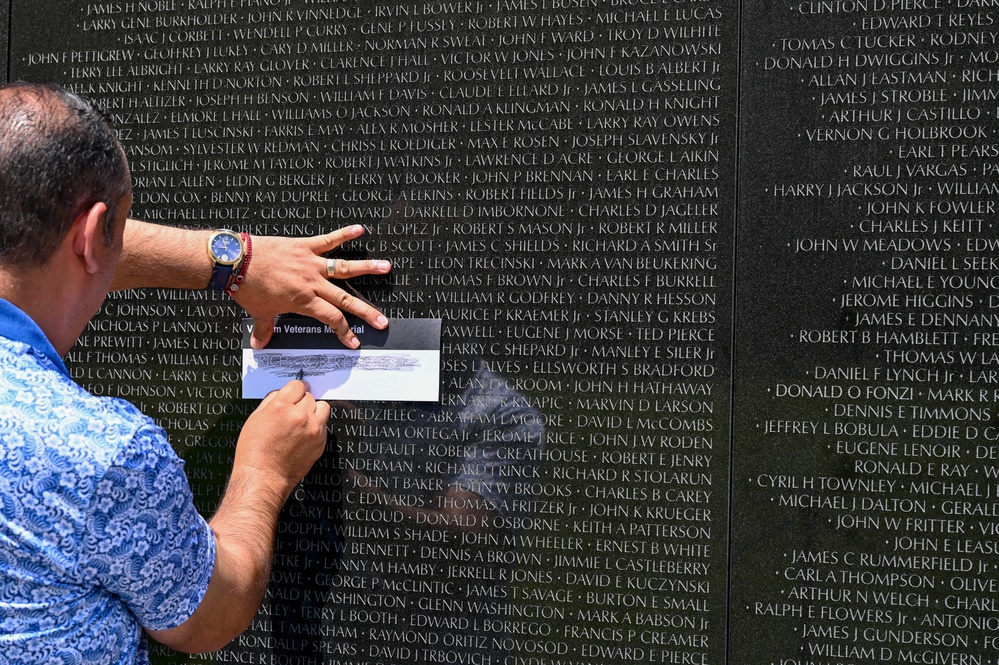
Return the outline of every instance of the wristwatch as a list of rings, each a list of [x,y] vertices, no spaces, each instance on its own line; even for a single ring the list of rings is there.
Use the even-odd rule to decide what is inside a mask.
[[[208,288],[212,290],[221,291],[225,290],[229,284],[234,272],[239,270],[245,255],[246,250],[244,242],[240,234],[224,229],[219,229],[211,233],[208,242],[208,255],[213,267],[212,273]]]

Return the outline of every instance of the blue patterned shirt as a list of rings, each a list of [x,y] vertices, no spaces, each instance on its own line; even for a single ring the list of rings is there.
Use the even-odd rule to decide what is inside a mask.
[[[161,631],[182,624],[202,601],[215,564],[215,541],[211,530],[195,509],[182,463],[168,443],[165,432],[125,400],[94,397],[73,382],[62,360],[33,320],[11,304],[0,299],[0,663],[148,663],[148,650],[142,627]]]

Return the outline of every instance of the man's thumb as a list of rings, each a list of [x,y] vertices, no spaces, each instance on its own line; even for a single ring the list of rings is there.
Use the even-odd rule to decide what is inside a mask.
[[[257,319],[255,317],[250,342],[251,348],[255,350],[263,349],[268,344],[272,337],[274,329],[273,320]]]

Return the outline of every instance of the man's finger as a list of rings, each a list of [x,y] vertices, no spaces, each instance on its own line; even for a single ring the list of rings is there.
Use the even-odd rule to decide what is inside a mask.
[[[352,314],[378,329],[383,329],[387,327],[388,321],[380,311],[372,305],[359,298],[353,296],[333,284],[329,284],[317,294],[325,303],[342,312]],[[320,316],[314,315],[314,318],[319,318],[325,323],[331,323]],[[342,313],[337,317],[342,319]],[[334,325],[334,329],[341,330]],[[331,311],[330,316],[335,315]],[[344,328],[346,328],[346,322],[344,322]]]
[[[291,380],[278,391],[293,404],[297,404],[304,399],[314,399],[308,389],[308,385],[303,381],[295,380]]]
[[[373,274],[373,275],[386,274],[391,271],[392,265],[390,261],[374,259],[362,260],[328,259],[327,275],[331,278],[340,279],[349,279],[357,276]]]
[[[328,421],[331,413],[331,408],[328,402],[320,400],[316,400],[315,404],[316,414],[325,421]]]
[[[251,349],[258,350],[263,349],[269,342],[273,335],[274,327],[272,319],[260,318],[255,318],[252,329],[250,340]]]
[[[340,341],[349,348],[354,349],[360,345],[359,341],[351,330],[343,312],[345,311],[353,313],[351,309],[343,308],[343,311],[324,297],[317,299],[309,309],[308,315],[331,327]],[[344,293],[339,289],[335,289],[352,300],[357,300]],[[338,299],[337,304],[341,303]]]
[[[328,233],[312,237],[305,239],[306,244],[312,251],[318,255],[330,251],[339,247],[346,242],[360,237],[364,232],[364,227],[360,225],[351,225]]]

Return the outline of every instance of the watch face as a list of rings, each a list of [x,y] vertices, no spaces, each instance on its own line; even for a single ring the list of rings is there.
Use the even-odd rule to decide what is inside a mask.
[[[210,249],[216,261],[225,264],[232,264],[239,260],[242,254],[243,249],[238,237],[227,233],[219,233],[212,238],[210,245]]]

